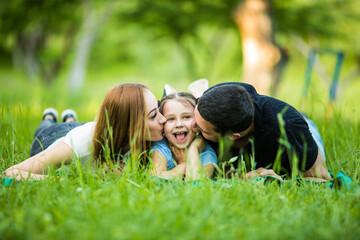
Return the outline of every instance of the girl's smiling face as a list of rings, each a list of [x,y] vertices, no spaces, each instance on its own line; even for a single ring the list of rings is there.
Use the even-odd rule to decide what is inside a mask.
[[[166,102],[163,108],[163,114],[166,120],[164,127],[164,132],[167,139],[171,143],[177,147],[182,149],[187,147],[191,143],[194,138],[195,134],[192,130],[191,125],[194,120],[194,107],[189,104],[190,103],[180,102],[175,99],[171,99]]]

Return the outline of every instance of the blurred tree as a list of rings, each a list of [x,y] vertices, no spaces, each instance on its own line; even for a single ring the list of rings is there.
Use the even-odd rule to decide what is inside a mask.
[[[83,81],[91,47],[111,12],[115,13],[121,24],[140,26],[143,30],[151,33],[155,40],[160,37],[168,38],[172,40],[178,45],[186,59],[190,78],[195,79],[202,76],[198,73],[199,62],[195,60],[199,54],[196,48],[190,46],[189,41],[198,41],[197,46],[204,46],[201,29],[205,26],[207,28],[240,30],[240,35],[242,39],[244,76],[242,80],[260,82],[259,86],[265,88],[260,92],[267,91],[271,86],[275,91],[283,69],[287,60],[287,53],[280,45],[295,44],[290,36],[295,36],[304,40],[311,45],[321,45],[325,43],[333,48],[343,48],[355,58],[359,56],[360,48],[358,43],[359,33],[355,30],[360,19],[360,1],[344,0],[325,0],[321,1],[303,0],[284,1],[280,0],[174,0],[170,1],[162,0],[109,1],[93,0],[14,0],[0,2],[0,46],[12,52],[14,66],[26,69],[30,76],[41,76],[44,82],[50,83],[59,73],[71,51],[75,48],[74,61],[69,76],[71,86],[77,89],[81,87]],[[82,79],[77,84],[71,79]],[[265,83],[261,83],[262,79],[266,79]],[[119,32],[124,29],[114,29]],[[208,49],[212,51],[217,49]]]
[[[275,92],[283,70],[289,57],[286,49],[280,47],[276,40],[280,36],[288,40],[290,35],[304,38],[308,41],[315,39],[329,41],[349,39],[351,32],[346,32],[342,23],[346,23],[355,28],[357,21],[352,22],[348,19],[359,19],[359,1],[343,0],[327,0],[323,1],[299,0],[288,1],[276,0],[233,0],[223,1],[201,0],[196,1],[186,0],[177,0],[169,1],[159,0],[155,1],[143,0],[133,1],[133,5],[120,15],[121,18],[131,21],[142,26],[145,30],[153,32],[155,36],[167,37],[173,39],[182,49],[187,60],[189,72],[192,78],[197,77],[194,56],[196,52],[190,50],[185,44],[187,38],[197,38],[199,27],[205,25],[214,26],[218,28],[233,28],[238,25],[241,35],[243,47],[243,63],[244,73],[243,80],[253,84],[263,93]],[[352,45],[357,45],[354,40]]]
[[[81,3],[80,0],[38,0],[34,1],[22,0],[16,0],[12,1],[0,1],[0,44],[6,48],[10,48],[12,52],[14,67],[19,68],[24,68],[30,77],[39,76],[43,79],[45,83],[51,83],[62,68],[65,60],[69,54],[75,38],[81,18],[76,14],[78,8]],[[52,52],[49,49],[49,45],[53,45]]]
[[[174,0],[170,1],[158,0],[153,1],[147,0],[134,1],[125,8],[124,7],[118,16],[120,21],[131,22],[142,27],[146,31],[151,31],[155,39],[161,37],[165,37],[171,39],[176,43],[186,60],[187,68],[191,78],[203,77],[198,75],[196,63],[195,59],[197,52],[192,50],[188,44],[188,39],[200,41],[199,32],[199,27],[204,26],[215,26],[218,28],[230,28],[237,29],[231,18],[231,14],[238,3],[238,0],[219,1],[207,0],[191,1],[193,0]]]
[[[320,47],[335,51],[343,51],[347,59],[353,63],[353,70],[346,74],[340,82],[340,88],[344,88],[360,76],[360,46],[358,43],[360,36],[360,32],[356,31],[360,22],[360,1],[346,0],[326,0],[322,1],[300,0],[287,1],[277,0],[272,0],[274,12],[275,26],[278,37],[285,39],[298,49],[307,58],[310,51]],[[321,62],[315,61],[315,70],[321,78],[326,79],[323,66],[317,65]]]
[[[270,4],[268,0],[247,0],[243,2],[238,0],[220,1],[203,0],[195,1],[186,0],[184,1],[137,1],[132,10],[128,11],[123,16],[142,25],[146,29],[154,32],[158,35],[168,37],[174,40],[183,51],[187,60],[190,77],[196,78],[196,68],[194,58],[197,53],[191,50],[186,46],[185,41],[188,38],[198,38],[197,34],[200,26],[205,25],[214,26],[218,28],[231,28],[236,29],[236,25],[240,30],[243,46],[243,65],[244,71],[243,81],[249,82],[255,86],[262,93],[266,93],[271,85],[275,88],[276,84],[279,80],[283,69],[287,61],[287,57],[286,52],[281,49],[276,45],[274,37],[273,21],[270,9]]]
[[[76,92],[82,89],[85,79],[87,65],[90,52],[93,45],[103,26],[110,16],[113,6],[112,1],[101,3],[96,5],[93,1],[89,0],[83,0],[82,8],[84,17],[83,19],[79,38],[76,45],[75,52],[74,60],[69,73],[68,81],[69,91]]]
[[[271,87],[274,93],[277,85],[280,80],[281,74],[288,60],[287,52],[276,45],[274,37],[274,29],[269,0],[246,0],[237,8],[234,19],[240,30],[243,48],[243,81],[251,84],[262,94],[268,94]]]

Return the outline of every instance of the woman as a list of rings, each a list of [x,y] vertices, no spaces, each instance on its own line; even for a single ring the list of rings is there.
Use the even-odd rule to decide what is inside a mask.
[[[150,141],[160,141],[163,137],[163,124],[166,120],[158,110],[158,103],[155,97],[145,86],[138,84],[120,84],[109,90],[102,103],[96,122],[90,122],[73,129],[64,137],[57,140],[46,149],[18,164],[9,168],[5,172],[5,176],[19,180],[28,179],[39,180],[47,177],[46,172],[47,167],[53,165],[58,167],[62,163],[68,163],[75,156],[83,161],[88,161],[92,159],[98,162],[106,164],[107,161],[117,162],[122,159],[125,155],[131,154],[132,159],[146,160],[143,153],[150,149]]]

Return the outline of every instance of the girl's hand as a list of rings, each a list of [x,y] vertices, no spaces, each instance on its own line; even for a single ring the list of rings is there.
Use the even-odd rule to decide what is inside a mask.
[[[190,145],[189,148],[196,148],[199,152],[199,153],[203,151],[205,148],[205,142],[202,136],[200,135],[196,136],[195,138]]]
[[[175,146],[174,145],[169,143],[169,147],[172,152],[173,155],[175,160],[178,164],[182,164],[182,163],[186,164],[187,156],[186,150],[184,149],[180,149]]]

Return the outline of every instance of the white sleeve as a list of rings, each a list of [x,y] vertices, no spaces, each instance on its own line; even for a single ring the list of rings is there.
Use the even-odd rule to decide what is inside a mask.
[[[83,158],[93,154],[93,150],[92,141],[96,122],[90,122],[75,128],[68,132],[66,136],[59,139],[53,143],[50,147],[60,142],[62,142],[68,145],[73,151],[78,158]]]

